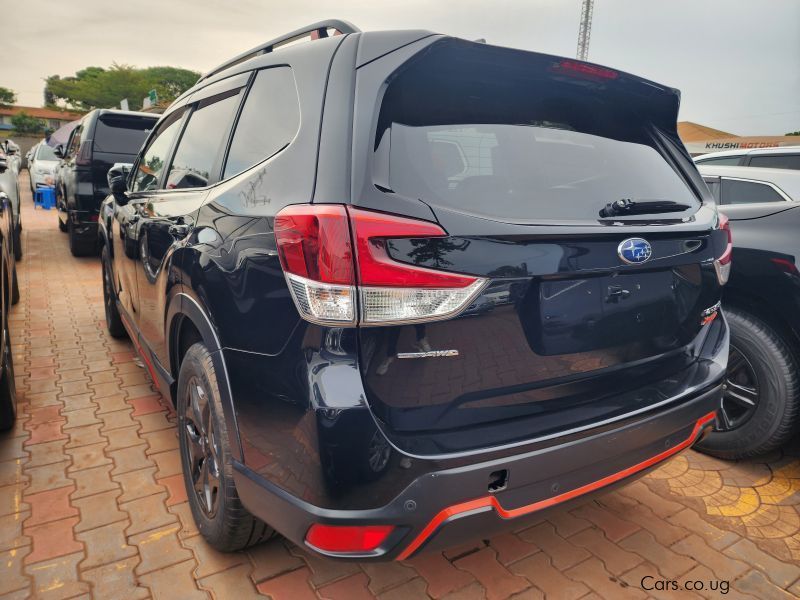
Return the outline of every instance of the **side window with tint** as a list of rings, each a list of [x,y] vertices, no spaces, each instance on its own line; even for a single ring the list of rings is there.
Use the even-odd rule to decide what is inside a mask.
[[[732,166],[739,165],[741,158],[740,156],[732,156],[734,157],[729,157],[711,158],[703,160],[697,162],[697,164],[707,165],[728,166]]]
[[[167,179],[166,189],[175,189],[203,187],[215,182],[219,173],[218,160],[224,145],[227,141],[229,132],[241,99],[241,89],[201,101],[191,114],[185,130],[179,142]]]
[[[247,96],[233,137],[224,172],[223,179],[234,175],[274,155],[287,146],[297,133],[300,123],[300,108],[296,84],[290,67],[277,67],[262,70],[257,75]]]
[[[773,202],[782,202],[786,200],[773,188],[764,183],[727,179],[723,178],[721,182],[721,204],[729,205],[734,204],[743,204]]]
[[[167,118],[149,144],[138,164],[134,177],[132,188],[132,192],[153,190],[158,188],[160,177],[168,158],[167,154],[172,146],[180,128],[182,111],[178,110]]]
[[[68,147],[65,155],[69,158],[74,158],[77,154],[78,148],[80,144],[80,140],[82,132],[82,127],[79,126],[74,130],[70,139]]]
[[[749,166],[754,167],[776,168],[800,170],[800,154],[788,155],[779,155],[757,155],[751,157]]]

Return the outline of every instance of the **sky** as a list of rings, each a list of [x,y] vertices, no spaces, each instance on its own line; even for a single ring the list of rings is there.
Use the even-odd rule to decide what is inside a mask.
[[[55,73],[65,77],[89,65],[107,67],[113,62],[138,66],[179,66],[203,72],[246,49],[288,31],[324,18],[347,19],[363,30],[407,28],[429,30],[470,39],[485,38],[487,43],[575,57],[581,0],[310,0],[137,0],[133,2],[109,2],[105,0],[0,0],[3,9],[5,60],[0,68],[0,85],[17,91],[19,105],[42,106],[44,78]],[[800,0],[595,0],[589,60],[673,86],[683,91],[680,118],[740,135],[779,135],[800,129]]]

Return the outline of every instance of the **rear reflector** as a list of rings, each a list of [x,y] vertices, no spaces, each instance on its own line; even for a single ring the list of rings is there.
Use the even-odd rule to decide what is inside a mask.
[[[303,318],[312,322],[341,326],[354,326],[358,321],[356,311],[356,294],[360,300],[360,322],[365,325],[382,325],[437,320],[454,316],[464,309],[486,285],[487,279],[421,267],[397,261],[390,256],[387,247],[391,239],[417,239],[424,243],[435,243],[435,238],[445,238],[448,234],[436,223],[338,205],[317,205],[290,205],[276,215],[274,230],[281,263],[297,308]]]
[[[318,524],[313,524],[309,529],[306,535],[306,543],[318,550],[334,553],[361,553],[373,551],[380,547],[396,527],[389,525],[345,526],[338,526]]]

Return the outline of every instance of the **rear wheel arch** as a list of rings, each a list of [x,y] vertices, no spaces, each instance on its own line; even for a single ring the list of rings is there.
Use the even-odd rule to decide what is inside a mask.
[[[790,348],[796,360],[800,361],[800,333],[794,328],[790,322],[783,317],[781,311],[769,303],[767,298],[750,294],[740,289],[734,288],[725,288],[722,302],[723,310],[728,306],[750,314],[762,321],[772,329],[775,335],[783,340]]]
[[[170,389],[172,402],[177,407],[177,383],[183,357],[188,349],[195,343],[202,342],[211,355],[216,373],[233,458],[238,461],[242,460],[242,452],[232,396],[228,379],[228,374],[224,359],[220,342],[211,320],[206,310],[199,301],[184,291],[179,291],[173,297],[168,307],[166,320],[167,328],[167,354],[170,362],[169,370],[173,378],[173,384]]]

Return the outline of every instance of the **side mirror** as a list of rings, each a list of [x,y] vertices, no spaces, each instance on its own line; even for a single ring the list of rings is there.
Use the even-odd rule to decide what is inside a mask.
[[[0,173],[1,173],[5,172],[8,168],[8,163],[7,159],[5,155],[1,156],[0,157]]]
[[[65,158],[64,149],[63,145],[62,144],[58,144],[54,149],[54,153],[57,157],[62,159]]]
[[[114,195],[116,203],[124,205],[127,201],[125,194],[127,191],[127,180],[133,164],[127,163],[115,163],[109,170],[107,174],[107,179],[110,191]]]

